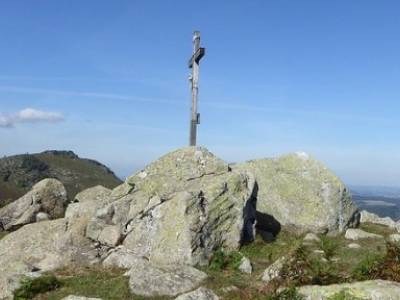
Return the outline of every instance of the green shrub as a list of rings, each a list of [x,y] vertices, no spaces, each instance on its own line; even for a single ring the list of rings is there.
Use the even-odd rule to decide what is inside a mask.
[[[331,238],[326,236],[322,236],[321,238],[320,247],[324,252],[325,258],[329,260],[335,255],[337,250],[339,247],[339,243],[335,238]]]
[[[241,260],[243,256],[240,252],[236,251],[234,251],[227,253],[224,252],[223,249],[218,249],[214,254],[211,260],[209,267],[210,270],[215,271],[220,271],[226,269],[233,269],[237,270],[240,265]]]
[[[335,264],[328,261],[327,262],[323,262],[318,258],[313,257],[310,252],[305,246],[302,245],[297,248],[292,257],[284,267],[282,273],[282,277],[286,280],[293,284],[297,285],[314,284],[325,285],[335,283],[339,281],[338,271]]]
[[[59,280],[55,276],[51,275],[46,275],[36,278],[27,278],[21,281],[21,285],[14,293],[14,300],[20,300],[31,299],[38,294],[53,290],[58,288],[61,284]]]
[[[379,255],[367,255],[364,259],[360,261],[358,265],[354,268],[352,272],[352,276],[357,280],[362,280],[375,279],[378,272],[383,261],[383,257]]]

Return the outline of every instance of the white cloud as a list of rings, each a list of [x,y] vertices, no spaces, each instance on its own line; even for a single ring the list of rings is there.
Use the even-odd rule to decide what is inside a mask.
[[[27,123],[48,122],[52,123],[62,121],[64,121],[64,115],[58,112],[52,112],[39,110],[32,108],[26,108],[13,114],[6,115],[4,114],[0,114],[0,127],[7,128],[12,128],[15,124],[20,123]]]

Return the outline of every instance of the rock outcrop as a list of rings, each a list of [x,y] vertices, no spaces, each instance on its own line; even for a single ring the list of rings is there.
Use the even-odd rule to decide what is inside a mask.
[[[396,229],[400,232],[400,223],[395,221],[389,217],[380,217],[377,215],[373,213],[363,210],[360,214],[360,222],[363,223],[370,223],[382,225],[387,226],[391,228]]]
[[[258,187],[257,202],[258,221],[260,226],[268,228],[268,224],[263,224],[263,220],[274,219],[282,225],[292,226],[302,231],[326,232],[331,231],[342,231],[346,228],[358,224],[359,214],[357,208],[353,202],[347,189],[340,179],[331,172],[321,163],[311,158],[306,153],[297,153],[279,157],[275,159],[267,159],[253,160],[242,164],[234,165],[233,169],[244,170],[254,173]]]
[[[222,247],[233,250],[238,248],[243,240],[252,238],[252,226],[255,214],[252,195],[254,188],[254,179],[247,172],[231,171],[228,165],[205,149],[200,147],[188,147],[169,153],[136,174],[128,178],[125,183],[113,190],[109,199],[110,204],[101,209],[97,210],[95,218],[91,220],[87,228],[87,236],[102,245],[111,248],[121,244],[139,257],[145,257],[150,261],[157,264],[185,264],[189,265],[206,264],[215,249]]]
[[[400,283],[381,280],[372,280],[368,281],[358,282],[346,284],[336,284],[325,286],[303,286],[298,289],[299,294],[303,295],[306,300],[327,300],[342,292],[348,295],[346,298],[339,298],[342,299],[354,299],[352,298],[370,300],[392,300],[399,299],[400,291]]]
[[[66,219],[56,219],[58,220],[46,221],[26,225],[16,231],[9,234],[0,240],[0,264],[1,268],[0,277],[0,299],[12,299],[12,294],[14,290],[18,288],[20,280],[25,276],[28,276],[33,273],[39,274],[43,272],[50,271],[75,263],[86,263],[96,260],[96,251],[89,242],[79,238],[77,233],[73,227],[69,229]]]
[[[67,193],[62,183],[55,179],[44,179],[38,183],[26,194],[17,200],[0,209],[0,230],[3,229],[9,231],[14,230],[26,224],[47,219],[63,218],[67,201]]]

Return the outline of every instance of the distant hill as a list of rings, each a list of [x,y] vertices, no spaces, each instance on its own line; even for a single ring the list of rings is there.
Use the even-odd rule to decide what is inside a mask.
[[[391,217],[394,221],[400,220],[400,198],[391,198],[379,196],[367,196],[353,195],[352,197],[361,210],[366,210],[370,212],[374,213],[382,217],[387,217],[385,216]]]
[[[378,197],[393,198],[400,199],[400,189],[399,187],[379,186],[365,186],[349,185],[349,187],[353,195],[371,197]]]
[[[79,192],[86,188],[97,185],[102,185],[109,188],[113,188],[122,182],[108,167],[94,160],[79,158],[73,151],[57,151],[53,150],[35,154],[25,154],[5,157],[0,159],[0,207],[1,207],[25,194],[37,182],[45,178],[55,178],[61,181],[65,186],[67,190],[70,200]]]

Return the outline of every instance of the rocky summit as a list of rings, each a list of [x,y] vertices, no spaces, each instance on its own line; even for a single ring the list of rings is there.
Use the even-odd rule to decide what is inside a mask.
[[[253,238],[252,225],[255,213],[254,208],[251,204],[254,187],[254,178],[245,172],[232,171],[227,164],[203,148],[188,147],[169,153],[136,174],[128,178],[125,183],[113,190],[108,201],[111,203],[97,211],[94,218],[89,222],[87,229],[87,237],[107,247],[123,246],[139,256],[145,257],[152,262],[191,265],[206,264],[215,250],[222,247],[230,250],[238,249],[244,240]]]
[[[6,236],[0,235],[0,299],[10,299],[25,292],[33,286],[42,285],[42,293],[54,291],[55,299],[69,298],[134,299],[208,299],[263,299],[268,295],[283,299],[327,299],[346,288],[368,298],[376,290],[385,295],[385,286],[397,292],[396,273],[377,268],[365,273],[367,258],[374,254],[382,267],[397,271],[396,258],[398,239],[395,226],[370,223],[364,219],[359,225],[359,213],[343,183],[321,163],[302,153],[286,155],[275,159],[254,160],[241,164],[229,165],[203,147],[186,147],[167,154],[126,179],[123,183],[112,189],[96,185],[82,191],[69,200],[63,184],[55,179],[45,179],[33,186],[32,190],[14,202],[0,209],[0,222]],[[97,280],[100,285],[112,284],[95,290],[74,289],[74,281],[87,283],[87,289],[94,285],[90,280]],[[371,291],[363,294],[356,292],[363,287],[349,282],[368,279],[379,279],[365,285]],[[357,248],[349,237],[353,232],[365,234],[357,239]],[[331,287],[321,288],[315,284],[322,284]],[[61,280],[61,287],[53,280]],[[33,295],[21,299],[35,299]],[[295,285],[298,289],[285,289]]]

